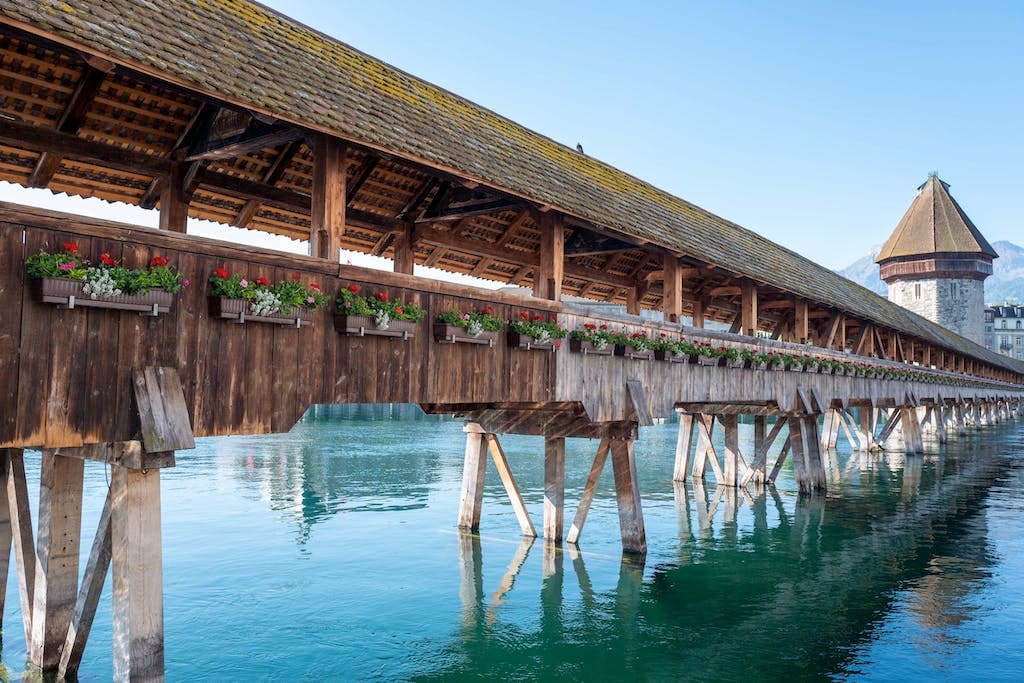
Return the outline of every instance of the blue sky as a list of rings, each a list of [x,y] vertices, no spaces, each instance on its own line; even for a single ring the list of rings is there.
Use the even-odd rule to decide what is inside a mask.
[[[361,50],[452,91],[570,146],[581,141],[587,153],[756,231],[827,266],[841,268],[887,238],[931,170],[950,183],[953,194],[990,241],[1008,239],[1024,243],[1024,224],[1017,210],[1024,156],[1024,3],[864,2],[522,2],[271,1],[267,4]]]
[[[887,239],[930,171],[937,171],[989,241],[1008,239],[1024,245],[1024,224],[1017,209],[1024,178],[1024,2],[637,2],[503,2],[372,0],[270,0],[267,4],[365,52],[463,96],[567,145],[582,143],[587,153],[738,223],[831,268],[844,267]],[[48,195],[0,187],[0,198],[77,211],[76,205]],[[103,204],[99,210],[80,211],[155,225],[156,214]],[[252,241],[240,231],[221,230],[226,239]],[[282,239],[272,246],[301,251],[305,246]],[[208,225],[194,231],[211,235]]]

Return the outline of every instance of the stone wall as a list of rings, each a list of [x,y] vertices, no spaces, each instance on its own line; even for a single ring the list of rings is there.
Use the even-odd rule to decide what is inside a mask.
[[[984,341],[984,282],[972,279],[932,278],[928,279],[895,281],[888,284],[889,299],[898,304],[981,345]]]

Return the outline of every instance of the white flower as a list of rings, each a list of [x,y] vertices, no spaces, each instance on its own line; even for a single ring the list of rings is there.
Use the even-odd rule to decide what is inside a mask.
[[[82,291],[93,299],[100,297],[108,297],[121,295],[123,293],[117,286],[114,280],[107,269],[101,268],[89,268],[86,272],[85,284]]]
[[[380,309],[375,312],[374,319],[375,326],[379,329],[384,330],[388,329],[390,321],[390,316],[386,310]]]
[[[250,302],[250,309],[253,314],[257,316],[270,316],[281,311],[282,303],[276,294],[270,290],[262,289],[255,289],[255,296]]]
[[[476,320],[470,319],[467,324],[467,330],[468,334],[474,337],[480,336],[484,330],[480,322]]]

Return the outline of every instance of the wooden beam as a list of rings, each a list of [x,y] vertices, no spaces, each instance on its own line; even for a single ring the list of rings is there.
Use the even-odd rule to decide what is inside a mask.
[[[170,165],[170,174],[163,186],[160,202],[159,227],[162,230],[184,234],[186,230],[189,200],[186,190],[186,164],[173,161]]]
[[[600,441],[595,458],[593,462],[572,524],[566,538],[566,543],[577,544],[581,534],[602,472],[611,446],[611,441],[606,438]]]
[[[36,557],[31,518],[31,510],[28,495],[23,453],[22,449],[6,449],[8,468],[6,486],[18,582],[22,617],[26,644],[31,643],[35,580]]]
[[[347,149],[344,143],[327,135],[319,134],[314,138],[314,157],[311,202],[310,254],[335,262],[339,262],[341,240],[345,230],[346,208],[346,163]]]
[[[664,258],[664,295],[662,306],[666,322],[678,323],[682,314],[682,280],[679,260],[670,254],[666,254]]]
[[[806,299],[798,298],[795,303],[796,307],[795,312],[793,338],[798,343],[804,343],[810,339],[809,328],[809,319],[808,315],[809,309],[808,301]]]
[[[466,423],[463,430],[466,434],[466,444],[463,469],[463,476],[457,526],[461,529],[468,531],[477,531],[479,527],[482,506],[483,490],[486,467],[486,459],[483,453],[485,433],[481,426],[475,423]]]
[[[366,158],[354,177],[348,184],[346,195],[346,204],[351,204],[365,183],[370,177],[380,162],[380,157],[370,154]]]
[[[278,125],[208,143],[201,143],[185,156],[184,161],[209,161],[231,159],[248,154],[270,148],[274,148],[300,139],[306,136],[306,132],[298,128],[288,125]]]
[[[741,284],[741,313],[742,317],[741,328],[741,333],[750,336],[756,336],[758,328],[758,296],[757,285],[753,281],[743,280]]]
[[[645,554],[647,550],[645,531],[633,440],[617,440],[612,442],[611,454],[623,550],[626,553],[641,555]]]
[[[288,168],[301,147],[302,143],[294,140],[282,147],[274,161],[265,172],[261,179],[262,183],[269,187],[275,186],[279,181]],[[261,205],[260,201],[256,199],[248,199],[234,221],[234,226],[245,228],[257,214]]]
[[[181,150],[188,148],[196,138],[206,130],[219,111],[219,107],[213,105],[207,102],[203,102],[199,106],[192,117],[186,125],[172,147],[170,152],[166,158],[168,163],[180,155]],[[153,178],[139,202],[140,208],[151,209],[155,208],[158,201],[163,192],[163,187],[167,180],[166,176],[162,175]]]
[[[393,233],[394,238],[392,244],[393,254],[394,272],[410,275],[414,275],[415,256],[412,239],[414,227],[412,221],[403,221],[399,230]]]
[[[540,247],[539,262],[534,280],[534,297],[557,301],[561,301],[562,285],[565,267],[564,246],[564,224],[559,216],[554,212],[541,213],[535,218],[540,230]]]
[[[59,132],[76,135],[86,119],[86,115],[107,74],[101,71],[87,66],[79,79],[56,126]],[[59,153],[42,152],[26,182],[27,187],[44,188],[48,186],[63,159]]]
[[[489,451],[521,528],[523,535],[532,538],[538,536],[530,518],[518,486],[508,464],[507,458],[495,434],[486,434],[485,437]]]
[[[692,308],[692,327],[703,329],[705,324],[705,315],[706,299],[703,297],[699,296],[693,301]]]

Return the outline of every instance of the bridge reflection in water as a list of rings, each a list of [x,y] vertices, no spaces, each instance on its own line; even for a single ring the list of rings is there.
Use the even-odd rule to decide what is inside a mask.
[[[518,547],[466,534],[459,537],[462,619],[444,659],[453,664],[425,674],[424,680],[441,679],[467,671],[491,679],[544,674],[586,679],[693,677],[712,680],[813,678],[853,673],[891,614],[899,608],[911,616],[922,636],[912,645],[940,671],[948,665],[941,659],[972,643],[963,634],[978,608],[969,598],[988,577],[994,563],[985,511],[990,488],[1020,466],[1008,456],[974,452],[975,444],[964,444],[963,450],[938,457],[883,453],[856,453],[835,458],[829,497],[798,497],[771,487],[752,490],[708,486],[700,480],[673,484],[679,543],[674,558],[660,555],[653,567],[623,558],[614,587],[596,589],[587,567],[593,561],[606,574],[611,559],[569,546],[561,548],[524,538]],[[484,571],[485,551],[508,555],[508,567],[500,577]],[[522,622],[525,605],[541,608],[534,621]],[[540,585],[535,575],[539,555]]]

